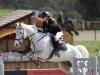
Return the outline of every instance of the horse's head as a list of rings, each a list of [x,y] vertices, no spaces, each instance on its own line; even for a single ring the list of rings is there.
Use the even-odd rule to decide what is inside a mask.
[[[26,37],[26,35],[27,35],[23,26],[22,23],[17,22],[16,25],[16,35],[14,45],[16,48],[20,47],[23,41]]]

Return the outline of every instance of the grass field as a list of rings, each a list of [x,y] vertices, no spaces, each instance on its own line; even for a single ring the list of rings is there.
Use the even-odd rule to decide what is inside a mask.
[[[4,9],[0,9],[0,17],[2,17],[7,14],[8,14],[13,11],[15,10]]]
[[[78,44],[86,46],[87,50],[88,49],[90,56],[100,56],[99,54],[100,46],[100,41],[74,41],[74,45],[80,45]]]

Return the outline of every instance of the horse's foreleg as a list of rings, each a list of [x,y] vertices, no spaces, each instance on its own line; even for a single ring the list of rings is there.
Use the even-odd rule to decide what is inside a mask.
[[[37,69],[41,68],[42,64],[40,60],[33,55],[35,54],[30,53],[27,55],[30,59],[30,61],[36,65],[36,68],[39,68]]]

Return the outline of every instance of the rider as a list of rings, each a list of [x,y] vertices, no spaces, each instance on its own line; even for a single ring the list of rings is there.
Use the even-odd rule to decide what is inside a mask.
[[[62,33],[61,37],[63,35],[60,25],[50,16],[49,12],[45,11],[43,12],[42,12],[41,16],[43,19],[43,32],[48,32],[52,34],[53,36],[52,42],[54,47],[54,50],[52,54],[54,54],[54,53],[59,57],[60,56],[58,52],[59,52],[59,40],[58,42],[59,38],[56,36],[58,36],[58,32],[61,32]],[[53,44],[53,42],[54,42],[54,43]]]

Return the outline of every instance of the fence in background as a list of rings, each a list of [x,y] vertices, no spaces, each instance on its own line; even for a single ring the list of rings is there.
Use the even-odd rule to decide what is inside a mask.
[[[81,21],[73,22],[75,26],[76,29],[79,30],[83,31],[86,30],[92,30],[93,32],[94,40],[98,40],[98,36],[100,36],[98,33],[98,30],[100,30],[100,21],[87,21],[83,20]]]

